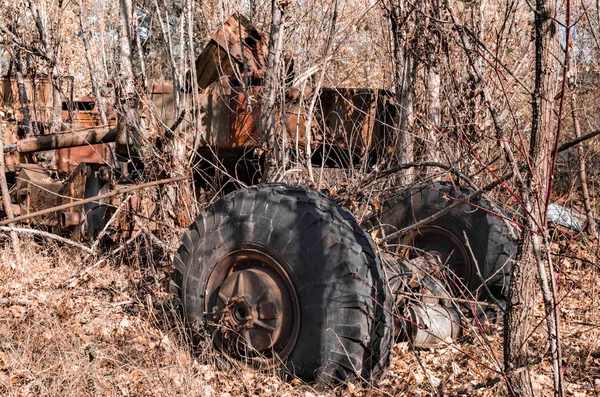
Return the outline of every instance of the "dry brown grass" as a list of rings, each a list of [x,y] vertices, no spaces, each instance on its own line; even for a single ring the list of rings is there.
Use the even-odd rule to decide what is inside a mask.
[[[155,262],[154,266],[138,265],[127,258],[109,257],[109,261],[73,282],[64,284],[80,265],[89,266],[96,262],[80,263],[82,256],[75,250],[25,240],[22,264],[17,267],[8,249],[0,249],[0,395],[15,396],[59,395],[80,396],[96,395],[135,396],[148,395],[231,396],[242,395],[305,396],[334,394],[353,395],[432,395],[433,387],[445,393],[466,389],[470,395],[508,395],[503,382],[479,389],[473,389],[473,385],[496,378],[502,361],[502,342],[500,325],[474,323],[463,342],[439,348],[414,352],[405,344],[398,344],[394,350],[391,367],[382,381],[369,386],[354,384],[334,390],[308,386],[296,380],[287,383],[272,373],[260,373],[246,369],[228,367],[210,348],[210,343],[205,343],[194,352],[173,309],[171,297],[166,291],[170,269],[169,259]],[[567,294],[562,304],[564,365],[568,395],[596,395],[600,382],[600,319],[597,306],[600,271],[597,266],[566,259],[561,264],[561,296]],[[551,368],[546,360],[534,368],[536,383],[545,395],[551,389]],[[544,325],[535,337],[535,346],[544,346]]]
[[[63,285],[76,270],[80,260],[78,253],[64,248],[39,246],[31,242],[26,245],[22,268],[13,268],[15,264],[8,251],[1,251],[0,278],[0,395],[21,396],[31,395],[76,396],[99,395],[147,395],[168,396],[179,395],[210,396],[228,393],[232,395],[246,394],[279,395],[303,394],[304,387],[297,389],[272,375],[239,370],[220,370],[219,357],[206,350],[193,353],[177,318],[172,312],[171,297],[166,291],[165,278],[169,272],[169,268],[158,268],[155,275],[148,269],[120,264],[113,260],[72,283]]]

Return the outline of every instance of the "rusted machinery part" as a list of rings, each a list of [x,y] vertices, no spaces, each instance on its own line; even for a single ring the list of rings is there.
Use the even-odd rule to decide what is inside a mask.
[[[29,219],[50,213],[57,212],[91,203],[118,195],[154,186],[170,183],[187,179],[187,176],[180,176],[146,183],[137,185],[134,185],[96,196],[65,204],[62,205],[15,217],[9,220],[0,221],[0,226]]]
[[[383,270],[371,239],[347,210],[341,208],[329,197],[305,187],[291,187],[281,184],[256,185],[233,192],[201,213],[184,235],[174,262],[172,289],[181,300],[186,323],[191,327],[197,343],[207,335],[212,335],[215,346],[226,355],[248,365],[264,368],[283,364],[287,371],[307,381],[318,380],[330,383],[342,382],[358,377],[365,379],[377,378],[389,364],[393,333],[391,296],[383,286]]]
[[[414,347],[423,348],[431,347],[457,339],[461,335],[462,327],[462,314],[457,305],[453,303],[452,295],[440,272],[443,266],[438,255],[427,254],[407,261],[403,261],[388,253],[382,254],[388,273],[389,286],[396,298],[395,317],[395,336],[398,341],[409,341]]]
[[[280,360],[286,360],[295,345],[300,329],[300,311],[298,297],[293,284],[283,264],[276,259],[256,249],[242,249],[233,252],[221,260],[215,267],[207,281],[206,295],[213,298],[205,300],[205,311],[212,317],[210,329],[215,336],[215,344],[225,355],[246,360],[263,361],[267,366],[273,363],[272,352],[276,352]],[[253,354],[261,351],[264,356]]]
[[[406,323],[406,332],[411,342],[414,347],[423,348],[432,347],[454,341],[461,335],[462,327],[461,313],[456,308],[437,304],[412,304],[407,306],[408,316]]]
[[[70,227],[80,225],[82,218],[82,214],[77,212],[61,212],[59,215],[59,227],[66,230]]]
[[[87,129],[84,131],[78,131],[43,135],[22,139],[16,142],[16,146],[10,146],[20,153],[30,153],[42,151],[83,146],[94,144],[107,143],[116,142],[118,134],[118,128],[109,129],[106,128],[102,129]]]

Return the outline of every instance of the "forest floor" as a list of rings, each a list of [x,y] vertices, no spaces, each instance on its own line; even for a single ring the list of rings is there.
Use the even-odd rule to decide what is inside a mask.
[[[93,268],[98,259],[88,258],[75,249],[23,240],[24,250],[19,264],[15,262],[8,250],[0,250],[0,395],[13,396],[61,395],[78,396],[96,395],[129,396],[220,396],[257,395],[265,396],[370,395],[452,395],[460,394],[492,396],[509,394],[501,377],[502,359],[502,329],[499,323],[471,323],[461,340],[439,348],[414,351],[405,343],[395,344],[391,367],[380,381],[369,384],[353,383],[333,390],[304,384],[297,379],[283,381],[274,373],[262,373],[244,368],[232,368],[211,350],[208,342],[194,352],[174,312],[172,299],[167,288],[171,267],[169,259],[141,264],[130,260],[136,256],[112,257]],[[597,299],[600,287],[600,271],[595,252],[579,243],[555,243],[555,250],[590,261],[557,257],[562,338],[563,366],[567,396],[587,396],[600,395],[600,310]],[[533,382],[543,395],[551,394],[552,376],[548,357],[544,356],[539,364],[532,366]],[[539,325],[531,337],[532,355],[542,351],[546,341],[542,305],[536,311],[535,323]]]

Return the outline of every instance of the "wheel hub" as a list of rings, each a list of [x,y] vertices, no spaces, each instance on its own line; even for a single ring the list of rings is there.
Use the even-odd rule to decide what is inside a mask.
[[[251,306],[247,303],[245,298],[243,296],[238,303],[232,298],[232,302],[228,303],[227,306],[229,310],[230,317],[233,321],[229,322],[234,326],[251,327],[252,323],[252,310]]]
[[[455,289],[459,290],[470,285],[472,269],[471,259],[464,245],[460,239],[452,233],[444,228],[434,225],[427,225],[408,235],[402,241],[402,246],[407,247],[413,247],[417,250],[404,249],[404,254],[409,260],[419,256],[424,252],[432,253],[439,257],[441,263],[451,270],[450,279]]]
[[[238,358],[271,357],[275,354],[281,358],[288,355],[295,342],[299,325],[299,312],[293,286],[280,265],[270,257],[257,251],[245,250],[233,253],[220,262],[210,276],[207,291],[210,297],[212,318],[216,332],[215,343],[221,350]]]

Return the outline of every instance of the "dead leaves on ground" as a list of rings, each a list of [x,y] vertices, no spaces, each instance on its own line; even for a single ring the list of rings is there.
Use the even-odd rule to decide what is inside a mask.
[[[97,268],[73,285],[62,286],[76,268],[77,260],[65,260],[71,253],[37,253],[30,258],[28,271],[17,274],[10,269],[10,264],[0,262],[0,394],[16,396],[39,395],[156,395],[233,396],[242,395],[291,396],[346,395],[350,396],[431,395],[435,392],[466,392],[470,395],[490,396],[507,395],[503,382],[481,388],[477,387],[497,377],[502,358],[501,328],[490,324],[474,327],[463,341],[444,347],[414,352],[405,342],[394,346],[391,365],[383,379],[373,384],[352,383],[332,390],[309,386],[296,379],[286,382],[281,380],[276,372],[260,373],[249,369],[227,367],[207,344],[198,354],[192,354],[181,325],[171,314],[170,298],[165,285],[170,267],[166,263],[158,275],[149,275],[147,270],[111,263]],[[597,304],[599,269],[569,258],[561,263],[560,293],[565,296],[561,306],[565,379],[567,383],[567,394],[576,396],[593,395],[600,392],[600,325],[600,311]],[[534,368],[534,381],[543,394],[549,392],[551,372],[547,360]],[[533,336],[533,347],[537,348],[545,343],[543,331]]]

